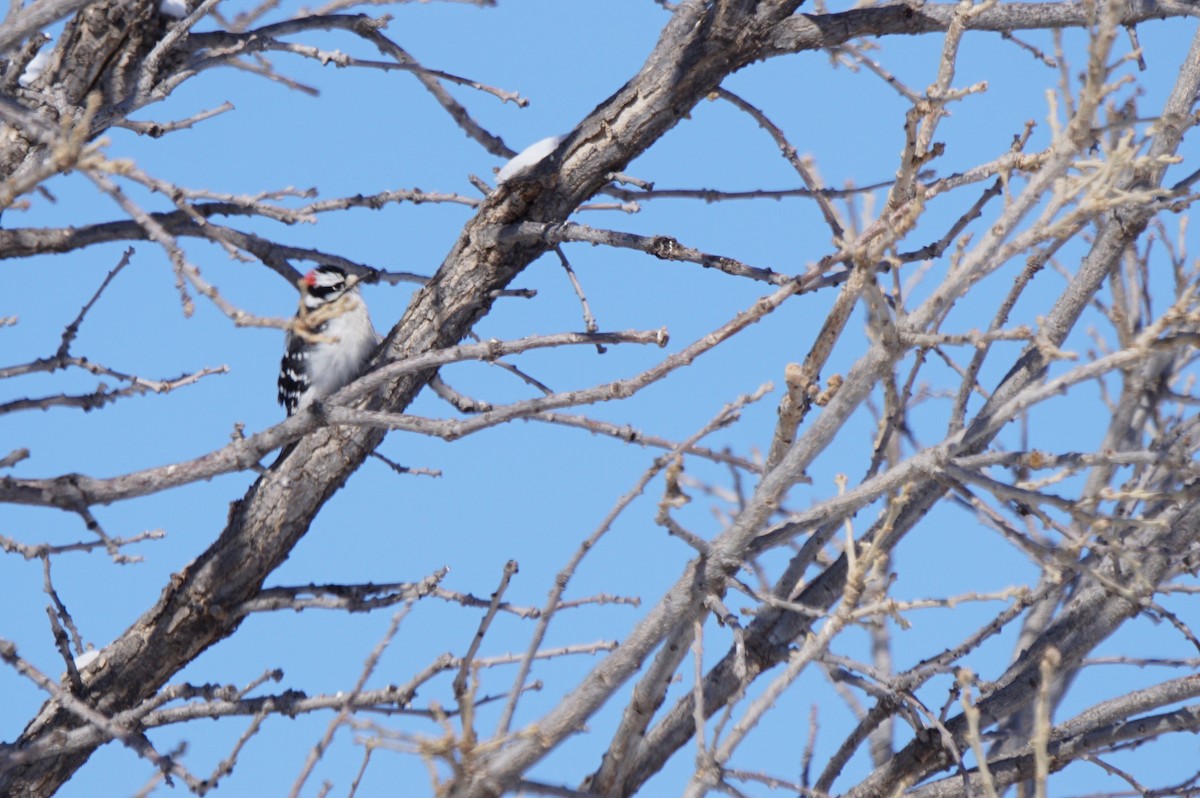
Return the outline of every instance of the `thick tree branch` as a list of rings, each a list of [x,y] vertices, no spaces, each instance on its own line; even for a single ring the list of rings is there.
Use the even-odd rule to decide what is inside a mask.
[[[826,48],[842,44],[857,38],[897,35],[917,35],[948,30],[959,6],[951,3],[926,3],[917,8],[906,5],[888,5],[828,14],[796,15],[775,26],[763,48],[762,56]],[[1021,30],[1037,30],[1087,27],[1094,21],[1090,7],[1083,3],[1061,2],[1057,3],[998,3],[972,16],[966,24],[966,30],[1004,33]],[[1155,0],[1134,0],[1120,5],[1116,22],[1119,26],[1133,26],[1143,22],[1197,14],[1196,8],[1184,3]]]
[[[726,76],[756,56],[763,33],[799,5],[795,1],[763,4],[764,16],[749,25],[700,3],[688,3],[676,12],[641,73],[581,123],[557,152],[526,176],[503,184],[480,208],[431,282],[415,295],[407,313],[387,337],[382,361],[455,345],[490,308],[496,293],[547,248],[543,242],[482,247],[476,241],[479,231],[524,221],[559,223],[675,123]],[[235,631],[241,620],[226,611],[249,600],[307,530],[311,520],[382,439],[385,432],[373,429],[328,429],[306,437],[232,506],[229,524],[212,546],[180,574],[155,606],[107,649],[106,666],[88,674],[87,692],[99,711],[112,714],[142,701],[205,648]],[[89,755],[86,749],[8,772],[1,783],[8,789],[35,795],[52,793]],[[504,751],[498,762],[479,773],[479,782],[458,784],[460,794],[476,794],[482,784],[504,784],[518,778],[524,766],[545,754],[544,744],[526,742]],[[51,703],[30,723],[17,745],[21,747],[80,725],[76,716]],[[367,407],[402,411],[435,371],[402,376]],[[543,726],[548,741],[574,730],[600,703],[565,703],[568,711]],[[608,682],[612,690],[631,673],[632,658],[623,652],[618,670]],[[654,640],[635,634],[631,649],[652,646]]]

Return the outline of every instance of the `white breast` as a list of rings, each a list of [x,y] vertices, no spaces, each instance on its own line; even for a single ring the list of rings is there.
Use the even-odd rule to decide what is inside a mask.
[[[314,345],[308,354],[306,366],[309,383],[308,389],[301,395],[298,407],[305,407],[315,398],[330,395],[359,376],[378,339],[365,306],[356,292],[344,295],[337,302],[345,305],[344,311],[328,321],[320,332],[322,340]]]

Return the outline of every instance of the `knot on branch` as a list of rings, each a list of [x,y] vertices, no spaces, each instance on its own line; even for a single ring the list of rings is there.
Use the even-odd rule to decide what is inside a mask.
[[[484,343],[488,350],[486,354],[481,359],[487,362],[492,362],[504,355],[504,350],[503,341],[493,338]]]
[[[84,479],[83,475],[75,473],[70,473],[57,478],[52,481],[52,495],[51,500],[54,505],[65,510],[76,511],[89,506],[90,502],[86,493],[80,484],[80,480]]]
[[[376,18],[363,14],[358,17],[353,26],[353,30],[360,35],[367,35],[376,33],[387,28],[388,24],[392,21],[393,17],[389,13]]]
[[[679,260],[682,256],[683,247],[675,238],[668,236],[655,236],[651,240],[647,251],[651,254],[660,259],[669,260]]]

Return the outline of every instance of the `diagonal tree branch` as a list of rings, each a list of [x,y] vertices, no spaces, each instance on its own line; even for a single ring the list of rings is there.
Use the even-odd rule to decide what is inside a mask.
[[[742,4],[687,2],[676,11],[642,70],[620,91],[593,111],[554,153],[528,174],[505,183],[488,198],[465,228],[435,277],[415,295],[406,314],[387,336],[380,360],[391,360],[456,344],[489,309],[497,293],[549,246],[541,242],[502,242],[495,246],[481,246],[478,232],[520,222],[559,223],[679,120],[730,73],[754,59],[765,32],[799,4],[794,1],[759,4],[749,26],[737,11]],[[234,632],[242,618],[230,611],[252,598],[307,530],[311,520],[385,436],[383,430],[331,428],[309,435],[252,486],[244,498],[232,505],[228,524],[215,543],[175,578],[155,605],[107,649],[103,666],[85,675],[86,696],[98,711],[113,715],[144,700],[201,651]],[[25,765],[0,776],[0,790],[31,795],[50,795],[89,757],[90,748]],[[80,718],[52,701],[30,723],[17,744],[18,748],[82,725]],[[435,371],[401,377],[366,406],[393,412],[404,410]],[[546,752],[541,744],[514,746],[484,777],[484,784],[516,779],[522,767]],[[559,737],[576,729],[579,718],[597,707],[571,704],[569,716],[556,718],[553,727]],[[632,672],[624,654],[622,672],[610,690]],[[473,793],[478,785],[463,783],[462,794]]]

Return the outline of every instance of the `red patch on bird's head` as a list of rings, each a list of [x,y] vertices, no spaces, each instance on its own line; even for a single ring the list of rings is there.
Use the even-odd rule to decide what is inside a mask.
[[[313,287],[316,282],[316,275],[315,270],[310,270],[303,279],[304,283],[309,287]]]

